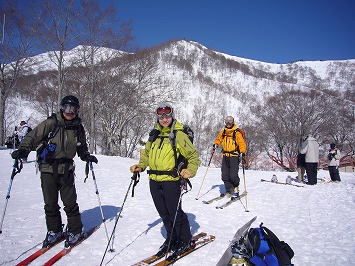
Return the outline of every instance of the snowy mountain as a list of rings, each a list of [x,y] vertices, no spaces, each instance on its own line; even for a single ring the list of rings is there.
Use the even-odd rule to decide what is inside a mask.
[[[158,67],[155,73],[162,76],[167,84],[175,84],[177,100],[176,104],[183,110],[179,114],[187,121],[193,119],[193,108],[202,104],[208,105],[210,110],[220,110],[222,104],[225,110],[235,110],[237,116],[240,109],[251,103],[263,99],[264,94],[272,94],[285,88],[292,88],[306,90],[314,89],[322,91],[333,90],[343,92],[355,87],[355,59],[336,61],[301,61],[285,64],[278,64],[266,63],[225,54],[208,48],[196,42],[187,40],[173,40],[146,50],[147,54],[158,56]],[[53,52],[48,52],[31,58],[30,63],[25,70],[26,74],[35,73],[46,70],[56,70],[57,66],[51,62],[50,58],[53,58]],[[82,45],[64,53],[65,65],[70,66],[73,62],[77,63],[77,53],[83,50]],[[121,56],[121,52],[105,48],[99,48],[102,57]]]
[[[288,172],[258,171],[249,170],[245,171],[248,207],[249,212],[244,211],[245,199],[236,202],[224,209],[214,208],[224,201],[208,205],[201,203],[218,195],[223,189],[219,168],[200,167],[196,176],[192,180],[192,189],[182,197],[182,207],[188,215],[193,235],[202,231],[216,236],[215,241],[180,260],[174,265],[209,266],[215,265],[224,252],[237,229],[256,215],[257,219],[252,226],[256,227],[262,222],[293,248],[295,255],[292,261],[297,266],[343,265],[352,266],[355,249],[353,238],[355,234],[354,222],[355,218],[355,176],[353,172],[340,174],[342,183],[319,183],[314,186],[299,187],[260,182],[261,178],[270,180],[273,174],[277,175],[279,181],[285,182]],[[129,266],[155,252],[164,241],[165,231],[161,220],[156,211],[150,195],[147,174],[142,173],[133,198],[129,189],[132,175],[129,171],[129,167],[138,161],[134,159],[97,155],[99,162],[94,168],[99,194],[99,198],[95,193],[95,188],[91,173],[85,183],[85,163],[75,157],[76,171],[76,184],[79,204],[85,231],[96,225],[101,226],[91,237],[75,248],[55,265],[99,265],[108,242],[99,207],[100,197],[109,236],[114,228],[116,215],[122,212],[117,224],[114,245],[115,251],[106,254],[103,265]],[[29,161],[14,178],[10,192],[11,197],[6,200],[11,176],[13,161],[8,153],[12,150],[1,148],[0,153],[0,212],[5,214],[0,241],[0,266],[15,265],[39,248],[46,234],[42,196],[39,177],[36,173],[34,151],[30,154]],[[35,261],[30,265],[41,265],[57,252],[63,248],[64,244],[60,244]],[[328,172],[320,170],[318,174],[319,178],[329,177]],[[243,173],[240,169],[241,188],[244,188]],[[201,192],[198,200],[195,199],[201,187]],[[6,213],[3,211],[7,200]],[[65,215],[61,209],[64,223]]]

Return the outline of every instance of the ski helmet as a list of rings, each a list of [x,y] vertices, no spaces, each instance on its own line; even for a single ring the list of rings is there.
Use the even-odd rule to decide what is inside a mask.
[[[160,117],[165,116],[170,116],[174,119],[175,118],[174,114],[174,110],[172,106],[168,103],[166,102],[162,102],[158,104],[156,108],[156,119],[158,120]]]
[[[78,98],[72,95],[67,95],[69,96],[65,96],[61,101],[61,106],[62,106],[66,104],[70,104],[79,108],[80,108],[80,106]]]
[[[234,118],[231,116],[227,116],[225,119],[225,125],[229,124],[230,125],[234,124]]]

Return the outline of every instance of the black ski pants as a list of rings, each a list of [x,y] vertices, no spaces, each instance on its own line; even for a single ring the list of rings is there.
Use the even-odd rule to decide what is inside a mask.
[[[338,168],[337,166],[328,166],[329,172],[331,179],[333,182],[336,181],[341,181]]]
[[[306,170],[308,182],[309,185],[313,185],[317,184],[317,179],[318,163],[310,163],[306,162]]]
[[[150,180],[150,190],[154,204],[162,220],[167,233],[167,241],[171,238],[172,244],[176,241],[184,242],[185,243],[191,241],[192,235],[190,229],[189,221],[187,215],[183,211],[181,206],[182,202],[180,200],[181,191],[180,186],[180,181],[167,181],[159,182]],[[173,226],[175,215],[176,213],[176,219],[174,227]]]
[[[239,157],[237,156],[223,156],[221,170],[222,180],[224,183],[226,191],[226,193],[233,193],[235,187],[239,187],[240,179],[238,174],[239,168]]]
[[[46,220],[47,230],[50,231],[58,232],[62,230],[62,222],[59,203],[58,205],[59,193],[63,203],[65,212],[67,217],[67,223],[68,231],[74,234],[82,233],[82,225],[81,216],[77,202],[77,198],[76,189],[74,184],[74,172],[69,170],[69,176],[73,181],[71,184],[65,183],[63,179],[63,175],[59,174],[56,178],[52,173],[41,172],[41,185],[43,194],[45,215]]]

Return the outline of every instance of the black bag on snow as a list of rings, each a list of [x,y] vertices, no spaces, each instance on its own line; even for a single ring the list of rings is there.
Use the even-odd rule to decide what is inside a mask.
[[[285,241],[280,241],[276,235],[269,229],[261,224],[259,228],[251,228],[248,233],[247,242],[247,247],[251,254],[251,258],[249,260],[249,264],[252,266],[292,266],[291,260],[295,254],[292,249]]]

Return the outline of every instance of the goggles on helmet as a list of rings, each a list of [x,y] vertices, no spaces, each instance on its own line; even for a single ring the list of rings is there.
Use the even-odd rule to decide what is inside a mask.
[[[70,104],[66,104],[62,105],[61,109],[64,114],[71,115],[77,115],[78,113],[78,107],[74,105]]]
[[[172,110],[173,112],[172,108],[167,106],[168,107],[160,107],[156,110],[156,114],[159,118],[165,116],[171,116],[172,114]]]

